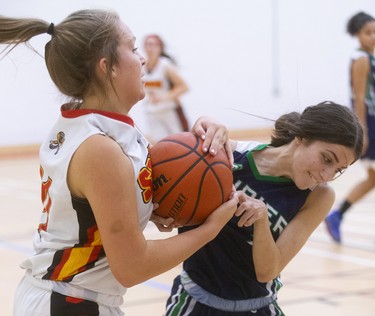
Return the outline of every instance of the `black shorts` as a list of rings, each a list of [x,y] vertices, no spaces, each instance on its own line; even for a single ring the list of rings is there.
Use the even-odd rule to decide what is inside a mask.
[[[51,297],[51,301],[50,310],[51,316],[99,316],[99,305],[95,302],[63,295],[52,291]]]

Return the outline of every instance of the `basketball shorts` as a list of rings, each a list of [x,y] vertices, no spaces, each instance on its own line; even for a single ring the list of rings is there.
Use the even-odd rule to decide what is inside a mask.
[[[182,285],[181,281],[180,276],[175,278],[171,292],[171,294],[167,301],[166,306],[166,310],[163,316],[233,316],[285,316],[279,307],[276,301],[269,305],[265,307],[261,308],[257,310],[236,312],[226,311],[220,310],[201,303],[189,295]]]
[[[63,295],[45,288],[38,287],[30,282],[25,276],[21,281],[17,288],[14,301],[13,316],[84,316],[121,316],[125,314],[118,308],[109,307],[101,305],[95,302]]]

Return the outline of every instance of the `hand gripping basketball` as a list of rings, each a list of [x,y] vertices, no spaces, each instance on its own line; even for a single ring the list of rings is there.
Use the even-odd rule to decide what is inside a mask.
[[[183,132],[172,135],[165,138],[153,146],[150,151],[152,169],[153,187],[153,201],[159,203],[159,208],[155,210],[156,214],[163,217],[173,217],[176,225],[185,226],[201,224],[215,209],[228,200],[231,194],[233,178],[231,169],[227,155],[225,151],[221,150],[214,156],[209,153],[202,152],[202,140],[193,134],[188,132]]]

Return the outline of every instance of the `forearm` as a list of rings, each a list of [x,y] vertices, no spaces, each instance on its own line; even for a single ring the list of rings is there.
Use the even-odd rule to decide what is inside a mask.
[[[172,100],[178,100],[179,97],[185,93],[188,89],[187,85],[183,84],[180,84],[180,85],[173,87],[168,93],[168,97]]]
[[[253,248],[253,258],[256,275],[259,282],[267,282],[273,279],[279,275],[280,271],[281,254],[273,238],[270,230],[268,218],[264,218],[266,219],[259,220],[254,223]]]
[[[194,253],[208,242],[215,238],[219,230],[215,223],[209,223],[198,227],[191,231],[185,232],[181,234],[161,240],[146,240],[143,247],[134,247],[135,252],[119,261],[125,263],[112,268],[113,273],[120,283],[127,287],[134,286],[171,269],[190,257]]]

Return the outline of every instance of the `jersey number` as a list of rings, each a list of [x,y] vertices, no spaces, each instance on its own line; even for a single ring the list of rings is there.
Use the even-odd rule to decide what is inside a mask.
[[[48,179],[44,181],[43,179],[44,173],[43,167],[41,165],[40,167],[40,174],[42,182],[41,185],[41,198],[43,206],[42,216],[41,221],[38,228],[38,232],[43,231],[47,231],[48,222],[50,209],[51,207],[52,202],[49,194],[49,190],[52,184],[52,180],[49,176]]]

